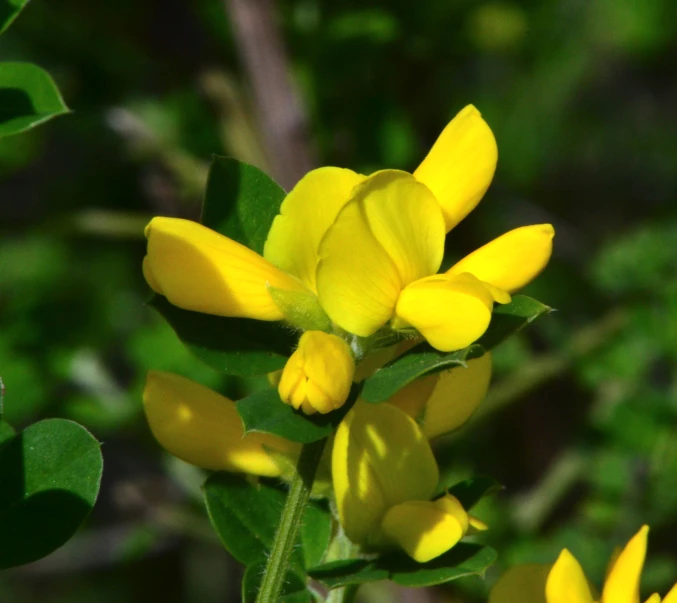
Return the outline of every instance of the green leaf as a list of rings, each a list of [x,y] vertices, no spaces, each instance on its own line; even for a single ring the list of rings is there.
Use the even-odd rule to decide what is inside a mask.
[[[99,443],[87,430],[76,423],[61,419],[48,419],[29,426],[5,444],[0,450],[0,559],[0,569],[32,562],[45,556],[61,546],[69,539],[89,514],[98,494],[103,464]]]
[[[259,321],[241,318],[227,318],[183,310],[169,303],[163,296],[155,295],[148,304],[159,312],[174,330],[181,341],[199,358],[213,368],[230,375],[249,376],[269,373],[283,368],[297,341],[297,337],[280,323]]]
[[[538,318],[552,312],[552,308],[532,298],[522,295],[512,296],[511,303],[503,305],[496,305],[493,311],[491,322],[487,330],[477,343],[488,351]]]
[[[54,117],[69,112],[55,84],[50,75],[38,66],[28,63],[8,63],[0,63],[0,137],[16,134],[36,126]]]
[[[277,435],[292,441],[302,443],[309,443],[325,438],[333,433],[356,399],[358,394],[358,388],[354,385],[350,396],[345,404],[340,408],[327,414],[321,414],[307,415],[282,402],[276,389],[261,390],[243,399],[236,402],[236,408],[243,422],[245,433],[254,432],[261,432]]]
[[[503,486],[493,478],[488,476],[477,476],[455,484],[448,487],[442,486],[441,490],[441,494],[445,491],[454,496],[459,500],[466,511],[468,511],[473,507],[484,497],[499,491],[503,489]]]
[[[262,480],[255,484],[239,475],[222,472],[209,476],[204,486],[204,496],[210,520],[226,549],[243,564],[249,565],[266,556],[271,548],[286,496],[286,491]],[[318,501],[310,501],[305,511],[304,522],[300,537],[301,545],[295,550],[292,565],[299,570],[319,562],[328,545],[331,533],[331,516],[325,504]]]
[[[494,309],[490,326],[482,337],[474,344],[465,349],[449,353],[440,352],[431,347],[427,342],[421,343],[375,372],[373,376],[365,381],[362,396],[367,402],[379,403],[387,400],[408,384],[423,376],[459,366],[465,366],[466,361],[481,356],[537,318],[550,312],[552,309],[537,301],[525,296],[514,296],[510,304],[497,305]]]
[[[28,0],[0,0],[0,34],[4,32],[11,24],[28,2]]]
[[[436,350],[427,343],[421,343],[375,372],[375,374],[364,382],[362,397],[366,402],[379,403],[389,399],[402,388],[423,376],[458,366],[467,366],[465,361],[484,355],[484,349],[477,344],[464,349],[450,353],[443,353]]]
[[[287,571],[284,584],[278,600],[281,603],[309,603],[313,600],[311,595],[306,586],[304,579],[296,573],[291,571]],[[255,603],[266,566],[266,562],[265,558],[261,558],[249,565],[245,572],[242,583],[242,603]]]
[[[214,156],[209,172],[201,220],[204,225],[248,247],[262,255],[265,241],[274,218],[279,212],[280,206],[287,193],[265,173],[253,166],[228,157]]]
[[[303,522],[301,528],[301,538],[305,567],[312,567],[321,563],[328,548],[332,537],[332,515],[326,500],[314,500],[307,505]]]
[[[355,559],[332,562],[312,569],[308,572],[309,576],[331,589],[349,585],[366,583],[380,580],[389,579],[403,586],[412,587],[421,587],[444,583],[471,575],[483,576],[486,570],[496,559],[496,552],[491,548],[473,543],[462,542],[443,555],[424,564],[419,563],[402,553],[387,554],[373,560]]]
[[[12,439],[15,435],[15,431],[9,423],[0,419],[0,446]]]

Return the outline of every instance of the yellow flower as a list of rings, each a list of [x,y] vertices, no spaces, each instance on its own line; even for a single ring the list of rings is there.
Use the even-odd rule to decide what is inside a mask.
[[[492,368],[491,355],[487,353],[482,356],[467,362],[467,367],[457,367],[420,378],[404,388],[386,402],[395,405],[417,421],[426,437],[432,438],[454,431],[463,425],[471,416],[485,397],[489,387]]]
[[[468,515],[457,499],[448,494],[436,500],[432,500],[438,481],[438,468],[427,439],[410,416],[389,404],[372,405],[359,401],[348,414],[337,430],[332,452],[332,476],[339,518],[346,534],[351,540],[368,550],[399,546],[418,562],[426,562],[442,554],[454,546],[467,532],[471,524],[481,528],[481,524]]]
[[[281,375],[278,388],[281,400],[297,409],[301,409],[307,414],[318,412],[325,414],[342,406],[348,397],[355,372],[355,363],[349,347],[345,341],[337,336],[319,331],[306,331],[300,338],[298,347],[288,360]]]
[[[596,599],[592,592],[587,579],[579,563],[568,550],[564,549],[555,563],[551,568],[534,564],[527,566],[517,566],[506,573],[495,585],[489,598],[490,603],[594,603]],[[640,581],[646,553],[649,527],[645,525],[635,535],[610,565],[599,603],[640,603]],[[677,603],[677,583],[662,601],[662,603]],[[654,593],[645,603],[661,603],[661,597]],[[536,593],[525,598],[525,592]]]
[[[554,230],[549,224],[517,228],[466,257],[445,273],[436,275],[442,261],[445,235],[476,206],[492,180],[497,158],[496,143],[490,129],[473,106],[464,108],[445,129],[414,175],[395,170],[384,170],[367,177],[336,168],[323,168],[309,173],[286,198],[270,230],[263,254],[274,265],[300,279],[309,289],[316,292],[324,310],[335,323],[347,332],[367,338],[389,322],[394,329],[414,327],[437,349],[448,352],[471,344],[488,328],[493,302],[509,303],[511,294],[537,276],[550,259]]]
[[[153,435],[169,453],[189,463],[209,470],[241,472],[268,477],[281,477],[288,465],[298,457],[301,446],[276,436],[259,433],[244,434],[241,420],[232,401],[197,383],[178,375],[159,371],[149,371],[143,395],[145,413]]]
[[[463,348],[481,336],[489,324],[493,303],[509,303],[510,294],[537,276],[549,260],[554,232],[549,224],[515,229],[472,253],[443,274],[438,274],[444,251],[445,235],[478,204],[492,179],[497,159],[496,142],[490,129],[474,106],[467,106],[451,121],[414,174],[386,169],[367,177],[342,168],[326,167],[309,172],[285,198],[268,234],[262,256],[196,223],[170,218],[155,218],[147,229],[148,253],[144,261],[144,273],[150,286],[181,308],[226,316],[238,316],[264,320],[286,320],[304,329],[319,329],[367,338],[385,326],[416,329],[436,348],[444,352]]]

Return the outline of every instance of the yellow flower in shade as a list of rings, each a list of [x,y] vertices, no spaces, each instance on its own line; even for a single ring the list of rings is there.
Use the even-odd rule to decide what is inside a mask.
[[[534,564],[526,566],[518,566],[506,572],[493,588],[489,603],[596,603],[640,603],[640,580],[646,554],[649,527],[645,524],[611,563],[607,575],[600,600],[594,595],[579,563],[567,549],[563,550],[553,567]],[[677,583],[663,600],[658,594],[653,594],[645,603],[677,603]],[[525,598],[526,592],[536,594]]]
[[[429,439],[454,431],[463,425],[471,416],[485,397],[490,384],[492,368],[491,355],[487,353],[482,356],[467,362],[467,367],[457,367],[420,378],[401,390],[386,402],[398,407],[417,421],[422,431]]]
[[[189,463],[209,470],[242,472],[260,476],[277,477],[283,474],[287,465],[298,457],[300,445],[272,435],[260,433],[244,434],[241,420],[232,401],[197,383],[178,375],[159,371],[149,371],[143,395],[145,413],[153,435],[169,453]]]
[[[386,169],[367,177],[342,168],[326,167],[309,172],[285,198],[268,234],[262,257],[234,241],[190,221],[157,217],[147,226],[148,253],[144,261],[144,274],[150,286],[174,304],[188,310],[266,320],[286,320],[302,328],[341,331],[366,338],[385,326],[418,330],[433,347],[445,352],[463,348],[481,336],[490,322],[493,304],[510,302],[510,294],[536,277],[549,261],[554,233],[551,225],[526,226],[509,232],[467,256],[445,273],[437,274],[443,258],[445,235],[477,205],[492,180],[497,158],[496,142],[490,129],[474,106],[467,106],[450,122],[414,174]]]
[[[296,409],[301,409],[307,414],[318,412],[325,414],[342,406],[348,397],[355,372],[355,363],[349,345],[340,337],[320,331],[306,331],[300,338],[298,348],[287,361],[279,381],[278,390],[282,400]]]
[[[482,524],[467,514],[457,499],[448,494],[436,500],[432,500],[438,481],[438,468],[427,439],[413,419],[397,408],[388,404],[372,405],[359,401],[342,422],[337,430],[332,452],[332,476],[339,518],[346,534],[352,541],[368,550],[396,547],[401,548],[418,562],[426,562],[442,554],[454,546],[467,532],[470,525],[481,528]]]

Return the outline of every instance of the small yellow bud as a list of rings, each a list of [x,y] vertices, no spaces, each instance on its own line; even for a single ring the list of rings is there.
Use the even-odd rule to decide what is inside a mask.
[[[280,380],[278,390],[282,400],[296,409],[300,409],[307,414],[318,412],[325,414],[341,407],[348,398],[355,370],[355,363],[348,344],[338,336],[319,331],[307,331],[301,336],[298,348],[287,361]]]

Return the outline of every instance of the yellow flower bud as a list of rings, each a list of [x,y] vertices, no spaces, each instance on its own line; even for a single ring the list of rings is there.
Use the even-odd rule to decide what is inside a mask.
[[[348,398],[355,370],[355,363],[350,349],[347,343],[339,337],[319,331],[307,331],[301,336],[298,348],[287,361],[281,377],[278,389],[281,399],[286,403],[308,414],[318,412],[325,414],[342,406]]]

